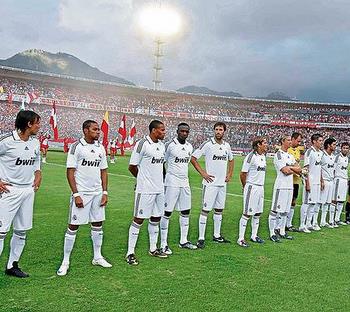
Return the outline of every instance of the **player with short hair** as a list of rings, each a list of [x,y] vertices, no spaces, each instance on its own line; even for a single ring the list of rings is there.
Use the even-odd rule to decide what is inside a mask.
[[[317,222],[314,228],[312,222],[313,217],[318,215],[320,207],[320,193],[324,186],[324,182],[322,178],[321,165],[321,161],[323,153],[321,147],[323,142],[323,138],[321,134],[313,134],[311,137],[312,146],[306,151],[304,159],[304,171],[308,171],[304,182],[303,203],[301,207],[300,226],[299,230],[305,233],[309,233],[313,230],[320,230],[319,225],[318,227]]]
[[[62,263],[57,272],[58,276],[65,276],[69,270],[70,262],[70,256],[75,242],[78,229],[80,225],[91,223],[91,236],[94,254],[92,264],[101,266],[105,268],[109,268],[113,266],[102,256],[101,251],[103,239],[103,231],[102,226],[105,219],[105,207],[108,201],[108,196],[107,187],[108,183],[107,172],[108,167],[105,149],[98,141],[100,134],[100,128],[96,121],[90,120],[85,120],[82,126],[84,137],[71,145],[67,158],[67,179],[72,192],[70,203],[68,226],[64,240],[64,255]]]
[[[294,232],[298,232],[297,228],[293,226],[293,219],[295,210],[296,202],[297,199],[299,194],[299,189],[301,180],[300,175],[294,173],[293,176],[293,195],[292,199],[291,208],[287,216],[286,230],[289,231]],[[298,132],[294,132],[291,136],[291,145],[288,149],[288,153],[292,155],[297,163],[300,167],[301,153],[302,149],[303,151],[303,146],[301,146],[302,139],[302,135]]]
[[[165,198],[164,215],[163,215],[160,223],[161,233],[161,245],[162,251],[168,255],[172,255],[172,252],[168,245],[168,234],[169,220],[175,208],[180,211],[179,223],[180,225],[180,240],[179,247],[193,250],[198,248],[188,240],[189,218],[191,206],[191,193],[188,176],[188,165],[191,159],[193,148],[191,144],[186,140],[189,134],[190,128],[187,123],[180,123],[177,127],[177,138],[175,138],[166,144],[165,151],[165,161],[167,165],[165,180]]]
[[[240,179],[243,187],[243,212],[239,224],[239,237],[236,243],[242,247],[249,247],[249,244],[245,240],[245,233],[248,221],[252,217],[251,225],[252,229],[251,237],[251,241],[260,244],[265,242],[258,235],[258,230],[260,221],[260,217],[263,211],[264,197],[264,187],[266,167],[266,154],[268,147],[268,143],[265,137],[259,136],[253,140],[252,145],[253,150],[245,157],[240,175]]]
[[[199,220],[199,237],[197,243],[198,248],[205,248],[205,234],[207,219],[209,212],[214,209],[213,219],[214,221],[214,230],[213,241],[219,243],[229,243],[230,241],[224,238],[221,234],[222,213],[225,207],[226,195],[226,185],[232,178],[234,163],[230,144],[223,140],[226,129],[226,124],[222,122],[217,122],[214,126],[214,137],[203,143],[192,155],[191,162],[194,167],[200,174],[203,178],[202,185],[203,185],[202,202],[202,208]],[[201,168],[198,160],[201,156],[205,156],[205,170]]]
[[[336,205],[335,222],[338,225],[346,225],[346,223],[340,220],[341,215],[344,203],[346,200],[348,188],[348,169],[349,161],[348,157],[349,151],[349,143],[343,142],[341,145],[341,149],[339,154],[335,158],[335,175],[334,184],[333,203]]]
[[[285,231],[286,227],[287,217],[291,206],[293,195],[293,174],[301,174],[301,167],[296,162],[294,156],[287,152],[291,144],[291,137],[287,135],[282,137],[280,141],[281,147],[274,156],[274,164],[277,174],[273,190],[273,196],[271,210],[269,216],[269,220],[270,240],[274,242],[280,242],[279,236],[284,239],[294,239]],[[279,216],[281,219],[281,223],[279,229],[278,236],[275,231],[276,227],[276,220]]]
[[[117,145],[116,147],[117,141],[117,139],[112,139],[110,143],[110,161],[113,165],[115,162],[115,157],[117,150]]]
[[[149,135],[137,142],[132,153],[129,164],[129,170],[133,176],[137,179],[135,194],[134,217],[129,229],[128,248],[126,256],[126,262],[131,265],[137,265],[138,261],[135,255],[135,249],[139,234],[140,229],[145,219],[149,219],[148,227],[150,248],[149,246],[149,254],[154,257],[165,258],[169,257],[162,250],[157,248],[157,244],[159,231],[159,223],[164,212],[164,195],[163,168],[165,152],[165,147],[161,140],[163,140],[166,132],[164,124],[158,120],[153,120],[149,125]]]
[[[33,111],[23,110],[17,114],[15,122],[15,130],[0,137],[0,257],[4,247],[5,236],[13,225],[13,234],[10,243],[10,253],[6,269],[5,274],[21,278],[25,278],[29,276],[18,267],[18,263],[25,246],[26,240],[26,232],[32,228],[34,197],[35,192],[39,189],[41,182],[40,159],[40,145],[38,140],[34,137],[38,132],[40,128],[40,116]]]
[[[334,205],[332,205],[332,200],[334,181],[334,171],[335,157],[334,152],[336,149],[336,140],[333,138],[327,138],[324,142],[324,148],[321,163],[322,176],[324,181],[324,188],[321,192],[320,198],[321,204],[321,216],[320,227],[326,227],[333,228],[334,218]],[[329,210],[329,223],[326,222],[326,218]],[[313,225],[317,224],[317,217],[312,221],[315,221]]]

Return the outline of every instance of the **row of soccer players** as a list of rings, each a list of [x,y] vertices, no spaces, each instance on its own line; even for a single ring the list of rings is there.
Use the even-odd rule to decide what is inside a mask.
[[[134,218],[130,226],[126,262],[132,265],[139,264],[135,254],[135,248],[141,226],[145,219],[149,219],[148,228],[150,245],[149,255],[165,258],[172,253],[167,242],[167,236],[169,219],[175,207],[180,211],[180,227],[181,237],[179,247],[191,249],[204,248],[206,223],[209,212],[214,208],[214,231],[213,240],[218,243],[229,243],[221,234],[222,213],[225,206],[226,192],[226,184],[232,178],[233,168],[233,156],[229,144],[223,140],[226,127],[224,123],[219,122],[214,125],[214,137],[205,142],[195,151],[187,140],[190,129],[187,123],[178,124],[177,137],[165,145],[161,142],[165,135],[165,128],[162,122],[155,120],[149,124],[150,135],[136,143],[130,161],[129,170],[137,179],[135,194]],[[25,245],[26,231],[32,227],[34,192],[39,189],[41,181],[39,142],[32,137],[40,130],[40,116],[31,111],[20,111],[17,116],[14,131],[0,138],[0,255],[3,249],[5,236],[13,223],[13,234],[10,245],[10,255],[5,273],[17,277],[28,277],[17,265]],[[66,275],[69,268],[70,258],[79,226],[91,222],[91,235],[94,252],[92,264],[107,267],[112,266],[101,254],[103,235],[102,224],[105,219],[105,207],[108,201],[107,180],[107,161],[104,149],[98,141],[100,133],[99,125],[94,121],[88,120],[83,123],[84,137],[71,146],[67,159],[67,178],[72,192],[69,213],[69,222],[64,241],[64,258],[56,274]],[[247,246],[244,240],[244,232],[249,215],[253,215],[251,239],[259,244],[263,242],[257,235],[260,215],[262,211],[263,197],[263,186],[265,178],[267,142],[264,138],[257,138],[253,143],[253,150],[245,159],[241,174],[241,180],[244,187],[244,212],[240,222],[240,238],[237,242],[242,246]],[[188,178],[188,165],[190,161],[203,178],[203,203],[199,221],[199,239],[195,245],[188,240],[189,216],[191,205],[191,195]],[[294,174],[300,174],[301,170],[299,166],[289,161],[283,166],[282,155],[286,147],[290,145],[290,137],[285,137],[282,141],[282,148],[276,155],[275,162],[284,184]],[[272,212],[280,215],[282,225],[285,213],[279,209],[281,205],[281,192],[286,193],[283,187],[274,191],[273,207]],[[205,156],[205,170],[197,162],[201,156]],[[159,222],[161,229],[161,248],[157,248],[159,229]],[[163,174],[163,162],[168,163],[164,182]],[[307,156],[310,160],[310,173],[312,166],[311,157]]]

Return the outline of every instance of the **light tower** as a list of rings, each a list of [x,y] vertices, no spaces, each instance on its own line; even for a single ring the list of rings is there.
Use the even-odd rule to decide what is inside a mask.
[[[141,12],[140,17],[140,24],[143,31],[150,33],[153,37],[155,46],[153,55],[154,57],[153,73],[154,71],[153,80],[153,85],[155,90],[161,89],[162,84],[161,73],[163,69],[161,63],[161,58],[164,57],[164,47],[165,39],[175,34],[179,31],[180,25],[180,17],[176,11],[172,9],[163,6],[161,0],[156,0],[153,5],[146,8]]]

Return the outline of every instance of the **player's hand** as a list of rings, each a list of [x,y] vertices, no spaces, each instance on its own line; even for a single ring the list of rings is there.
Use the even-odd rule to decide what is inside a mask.
[[[202,175],[203,179],[205,180],[209,183],[213,182],[215,177],[215,176],[207,174],[205,171]]]
[[[6,193],[10,192],[7,187],[8,186],[12,186],[12,184],[5,182],[0,181],[0,193]]]
[[[321,181],[321,190],[324,190],[325,186],[323,178]]]
[[[36,175],[34,179],[34,181],[32,187],[33,187],[35,192],[38,190],[41,184],[41,180],[42,180],[41,174],[37,175]]]
[[[100,206],[103,207],[101,206],[106,206],[108,201],[108,197],[105,193],[104,195],[103,193]]]
[[[227,182],[230,182],[231,178],[232,178],[232,176],[228,176],[230,175],[226,176],[225,181],[225,182],[229,183]]]
[[[76,207],[78,208],[82,208],[84,207],[82,198],[79,196],[78,196],[74,198]]]

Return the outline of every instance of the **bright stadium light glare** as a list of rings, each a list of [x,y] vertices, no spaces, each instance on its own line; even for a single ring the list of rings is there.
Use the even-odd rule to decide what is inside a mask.
[[[156,36],[168,36],[176,34],[180,30],[181,24],[181,19],[179,14],[174,10],[169,8],[163,7],[146,7],[140,14],[139,21],[140,19],[140,25],[143,30]]]

